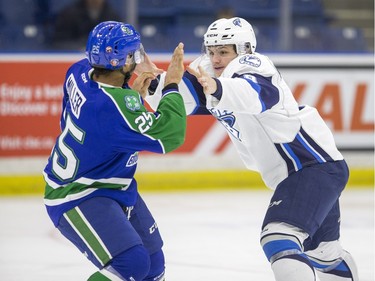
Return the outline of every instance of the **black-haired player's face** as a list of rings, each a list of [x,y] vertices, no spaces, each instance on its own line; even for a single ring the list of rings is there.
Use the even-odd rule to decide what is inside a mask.
[[[219,77],[222,73],[227,65],[235,58],[237,57],[237,53],[235,52],[234,47],[233,45],[222,45],[220,46],[211,46],[207,47],[206,52],[210,59],[216,77]]]

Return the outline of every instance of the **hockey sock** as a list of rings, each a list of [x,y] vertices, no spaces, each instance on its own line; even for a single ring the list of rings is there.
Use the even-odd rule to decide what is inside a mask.
[[[310,261],[316,270],[318,277],[323,281],[357,281],[359,280],[357,267],[353,258],[351,254],[343,249],[339,241],[335,240],[336,241],[331,241],[321,242],[316,249],[305,252]]]
[[[113,278],[109,277],[108,277],[103,274],[103,271],[100,271],[96,272],[92,275],[89,277],[88,281],[111,281],[116,280],[112,277]],[[121,280],[122,279],[118,279],[117,280]],[[107,272],[106,275],[108,275]]]
[[[314,266],[321,281],[358,281],[359,279],[357,271],[357,268],[351,255],[347,251],[345,256],[335,260],[327,261],[318,260],[314,258],[309,257],[312,264]]]
[[[143,280],[148,275],[150,268],[150,257],[146,249],[142,245],[138,245],[129,249],[114,257],[111,261],[108,266],[90,276],[89,281],[139,281]]]
[[[164,276],[165,264],[164,255],[162,250],[159,250],[159,251],[155,253],[150,256],[151,264],[151,266],[148,274],[144,280],[145,281],[162,281],[164,280]]]
[[[294,226],[284,223],[270,223],[263,228],[261,236],[261,244],[264,252],[271,265],[276,281],[315,281],[315,271],[306,255],[303,253],[301,241],[304,241],[308,235],[300,229]]]
[[[314,270],[309,264],[303,256],[297,255],[290,255],[279,259],[272,263],[271,267],[274,273],[275,279],[277,281],[315,281],[315,275]]]
[[[269,241],[263,245],[263,249],[268,259],[271,263],[271,267],[274,273],[276,281],[298,281],[302,280],[307,281],[315,281],[315,275],[314,270],[305,254],[303,254],[301,250],[299,245],[295,242],[287,239],[281,240],[273,240]]]

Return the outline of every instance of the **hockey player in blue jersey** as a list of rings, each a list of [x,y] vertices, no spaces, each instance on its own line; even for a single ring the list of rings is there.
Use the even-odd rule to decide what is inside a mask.
[[[54,224],[64,236],[72,242],[99,270],[89,277],[88,281],[100,281],[117,280],[138,281],[145,280],[159,281],[164,280],[164,257],[162,249],[163,243],[156,222],[137,190],[137,183],[134,177],[136,170],[139,151],[149,151],[157,153],[167,153],[179,147],[184,142],[186,127],[186,114],[184,104],[178,86],[184,71],[183,60],[183,43],[176,47],[163,84],[161,101],[155,112],[146,111],[143,100],[151,81],[159,71],[156,67],[150,67],[150,62],[142,47],[139,35],[132,25],[111,21],[101,23],[94,28],[87,39],[86,58],[72,65],[66,73],[61,120],[61,133],[58,137],[43,174],[46,182],[44,201],[49,215]],[[129,89],[128,82],[135,70],[139,76],[133,81],[133,89]],[[141,72],[142,68],[152,72]],[[141,61],[146,55],[146,62]]]
[[[192,62],[179,86],[187,107],[187,114],[198,114],[205,111],[211,113],[225,127],[232,142],[247,168],[259,172],[268,187],[275,190],[264,219],[261,234],[261,244],[277,281],[312,281],[319,277],[321,281],[359,281],[356,266],[351,255],[341,247],[339,240],[340,232],[340,217],[339,198],[348,180],[348,168],[341,154],[336,147],[332,134],[315,108],[305,105],[298,105],[285,81],[268,57],[256,52],[256,38],[251,25],[245,19],[237,18],[219,19],[210,25],[204,37],[205,54]],[[154,94],[146,99],[153,107],[157,105],[161,96],[160,85],[155,89],[155,85],[151,83]],[[165,79],[162,74],[159,81]]]

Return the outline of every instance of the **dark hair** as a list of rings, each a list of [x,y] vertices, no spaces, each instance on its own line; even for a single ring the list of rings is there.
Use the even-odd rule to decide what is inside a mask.
[[[112,74],[113,70],[101,68],[95,67],[92,69],[94,69],[93,71],[93,75],[97,77],[102,76],[108,76],[111,72]]]

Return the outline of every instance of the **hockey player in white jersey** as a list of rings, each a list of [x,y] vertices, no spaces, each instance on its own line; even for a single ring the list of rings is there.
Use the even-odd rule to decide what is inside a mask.
[[[310,281],[317,280],[316,274],[323,281],[359,280],[356,266],[351,255],[341,247],[339,240],[340,232],[340,217],[339,198],[348,180],[348,168],[343,157],[336,147],[333,136],[316,109],[306,105],[298,105],[286,83],[269,58],[256,52],[256,38],[252,27],[246,20],[237,17],[229,19],[219,19],[210,25],[204,37],[204,54],[192,62],[179,85],[188,114],[198,114],[208,110],[226,129],[231,140],[247,168],[259,172],[268,187],[275,190],[263,222],[260,241],[277,281]],[[153,96],[148,97],[149,103],[155,107],[160,95],[160,85]]]

